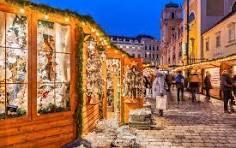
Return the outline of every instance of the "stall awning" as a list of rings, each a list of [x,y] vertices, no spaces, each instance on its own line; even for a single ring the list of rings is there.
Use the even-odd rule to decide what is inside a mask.
[[[231,65],[232,65],[236,64],[236,54],[234,54],[224,57],[208,60],[206,60],[206,61],[193,64],[179,67],[174,69],[174,71],[181,71],[189,69],[204,69],[209,68],[220,67],[221,64],[225,62],[226,62]]]

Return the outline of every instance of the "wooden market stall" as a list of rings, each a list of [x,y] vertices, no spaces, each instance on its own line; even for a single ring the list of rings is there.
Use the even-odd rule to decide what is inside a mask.
[[[89,132],[95,128],[96,124],[99,120],[104,118],[104,101],[106,98],[106,90],[105,86],[106,82],[106,60],[105,53],[103,50],[99,49],[99,46],[93,33],[89,34],[88,34],[84,41],[83,48],[83,64],[82,62],[83,68],[83,83],[82,87],[84,91],[83,96],[82,117],[83,122],[82,123],[82,133],[85,134],[89,133]]]
[[[107,73],[107,84],[106,82],[107,93],[106,97],[107,97],[105,104],[106,119],[110,119],[112,118],[117,120],[121,125],[122,121],[123,117],[122,118],[123,112],[122,108],[124,104],[122,103],[123,94],[122,96],[123,87],[124,83],[122,83],[124,78],[125,71],[125,67],[126,67],[128,63],[124,63],[126,59],[131,59],[133,58],[126,53],[118,48],[114,46],[111,47],[111,48],[106,51],[107,61],[106,59]]]
[[[76,124],[75,120],[76,100],[76,73],[75,69],[76,65],[75,38],[74,30],[76,29],[76,23],[72,20],[66,20],[64,15],[57,13],[43,13],[47,12],[46,8],[28,3],[18,3],[15,1],[0,1],[0,54],[0,107],[0,147],[42,147],[50,145],[50,147],[58,147],[76,138]]]
[[[105,89],[104,85],[106,77],[104,71],[97,70],[100,68],[106,70],[103,51],[109,46],[108,38],[90,17],[80,15],[76,13],[52,8],[44,5],[40,5],[25,1],[5,0],[7,1],[0,0],[0,35],[0,147],[60,147],[65,144],[72,141],[80,135],[89,132],[94,126],[99,118],[99,107],[98,100],[104,100]],[[96,82],[91,82],[90,76],[98,78]],[[89,87],[95,88],[93,92]],[[97,88],[98,85],[103,87]]]
[[[190,65],[188,65],[176,68],[174,71],[188,71],[194,70],[198,72],[201,76],[202,81],[203,80],[207,71],[211,74],[211,80],[213,88],[211,91],[211,96],[217,98],[221,98],[220,94],[220,83],[221,75],[224,70],[229,70],[231,69],[233,73],[233,75],[236,75],[236,55],[234,54],[228,56],[214,59]],[[202,93],[206,93],[203,90],[202,88]]]
[[[113,61],[120,64],[118,72],[113,81],[118,85],[114,85],[116,97],[116,105],[120,114],[120,120],[123,122],[126,110],[124,103],[127,98],[122,97],[122,93],[125,75],[131,66],[137,65],[137,68],[141,70],[141,60],[135,60],[112,46],[109,39],[97,24],[89,17],[80,15],[74,12],[66,11],[52,8],[45,5],[39,5],[27,1],[5,0],[0,0],[0,41],[0,147],[59,147],[75,139],[82,134],[87,134],[95,128],[97,121],[107,117],[107,81],[108,65],[114,65],[109,62]],[[140,107],[142,103],[136,102]]]

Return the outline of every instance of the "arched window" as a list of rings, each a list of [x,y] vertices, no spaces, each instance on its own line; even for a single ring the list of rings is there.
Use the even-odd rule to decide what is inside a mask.
[[[171,18],[174,19],[175,17],[175,13],[173,11],[171,14]]]
[[[232,12],[236,12],[236,2],[235,2],[232,8]]]
[[[189,23],[193,22],[195,19],[195,15],[192,11],[189,16]]]

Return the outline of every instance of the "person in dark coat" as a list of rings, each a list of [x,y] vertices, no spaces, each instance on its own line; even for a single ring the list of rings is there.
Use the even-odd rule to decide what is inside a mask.
[[[172,78],[171,74],[168,72],[165,78],[165,82],[166,82],[168,88],[167,89],[168,92],[171,92]]]
[[[232,80],[233,82],[233,92],[235,98],[236,96],[236,75],[234,75]]]
[[[180,92],[181,94],[181,101],[182,101],[185,99],[183,98],[184,94],[184,81],[185,79],[183,75],[182,76],[182,71],[179,71],[175,79],[176,86],[177,90],[177,101],[179,105],[180,99]]]
[[[231,100],[233,96],[232,95],[232,91],[233,87],[232,80],[228,71],[226,70],[224,70],[222,74],[221,81],[221,85],[222,85],[221,87],[223,91],[224,105],[224,113],[229,113],[229,114],[231,113],[228,108],[229,101]]]
[[[232,84],[233,89],[232,87],[233,91],[233,95],[234,95],[231,100],[231,112],[235,112],[234,107],[233,109],[233,105],[235,105],[236,89],[236,75],[234,75],[232,79],[232,82],[233,86]]]
[[[206,100],[210,101],[210,89],[212,89],[211,78],[211,76],[209,72],[206,72],[206,76],[204,80],[204,88],[206,91]]]

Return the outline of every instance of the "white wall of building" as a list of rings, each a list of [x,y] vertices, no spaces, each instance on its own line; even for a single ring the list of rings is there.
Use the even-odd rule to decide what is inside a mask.
[[[208,59],[212,59],[216,58],[223,57],[236,53],[236,13],[234,13],[234,15],[228,18],[213,28],[207,32],[203,34],[203,45],[204,57]],[[232,30],[234,33],[233,37],[234,39],[230,41],[229,38],[229,31],[230,27],[234,28],[234,31]],[[216,45],[216,37],[220,32],[220,45],[218,48]],[[209,45],[207,51],[207,41]],[[233,27],[229,25],[233,25],[235,27]]]

